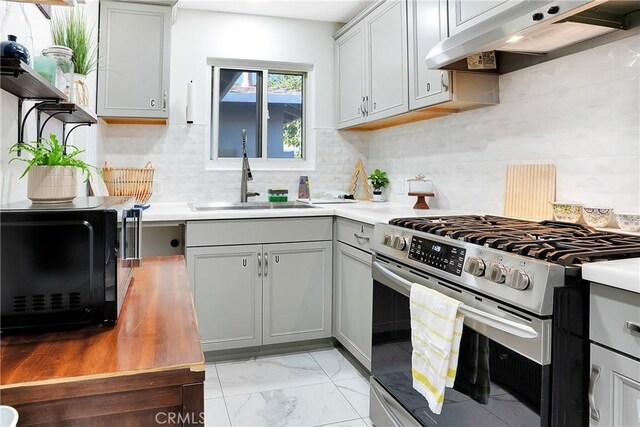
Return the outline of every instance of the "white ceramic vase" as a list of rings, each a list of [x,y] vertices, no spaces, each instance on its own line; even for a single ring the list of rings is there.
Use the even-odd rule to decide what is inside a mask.
[[[62,203],[72,201],[77,195],[77,168],[68,166],[35,166],[28,172],[28,182],[27,197],[35,203]]]
[[[82,74],[75,73],[74,75],[73,102],[80,106],[84,108],[89,108],[89,92],[88,87],[86,83],[87,76]]]

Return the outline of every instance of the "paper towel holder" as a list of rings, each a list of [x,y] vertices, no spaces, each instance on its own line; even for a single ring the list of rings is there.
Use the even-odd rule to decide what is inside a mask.
[[[193,124],[193,121],[195,113],[194,109],[195,87],[192,79],[187,86],[187,92],[186,115],[186,124]]]

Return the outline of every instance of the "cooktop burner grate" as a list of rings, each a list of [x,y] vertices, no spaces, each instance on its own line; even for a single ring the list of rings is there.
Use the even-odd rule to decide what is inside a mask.
[[[633,257],[640,257],[640,237],[598,231],[581,225],[551,221],[536,222],[502,217],[468,215],[463,216],[421,217],[391,219],[389,223],[393,225],[472,243],[567,266],[578,266],[585,263]]]

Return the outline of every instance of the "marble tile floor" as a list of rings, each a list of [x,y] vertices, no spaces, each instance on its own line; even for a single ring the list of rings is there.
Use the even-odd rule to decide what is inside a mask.
[[[365,427],[373,425],[369,419],[369,389],[368,380],[338,349],[331,348],[273,356],[211,363],[206,364],[205,397],[205,426],[226,426],[241,427],[264,426],[324,426]]]

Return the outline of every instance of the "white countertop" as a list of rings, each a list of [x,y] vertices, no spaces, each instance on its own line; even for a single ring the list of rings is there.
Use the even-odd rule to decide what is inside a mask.
[[[315,208],[288,209],[224,210],[203,211],[197,212],[193,211],[186,202],[170,203],[153,203],[143,214],[143,223],[164,222],[177,222],[195,220],[270,218],[302,217],[309,216],[336,216],[370,224],[381,222],[387,223],[390,219],[398,217],[451,215],[460,214],[460,212],[436,209],[422,210],[413,210],[411,204],[406,204],[387,202],[380,203],[374,202],[359,201],[355,203],[327,204],[317,204]]]
[[[582,267],[582,277],[586,280],[607,285],[637,293],[640,293],[640,258],[625,259],[610,261],[591,263],[587,264]]]

